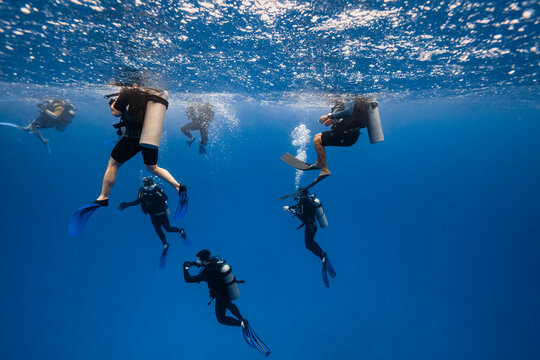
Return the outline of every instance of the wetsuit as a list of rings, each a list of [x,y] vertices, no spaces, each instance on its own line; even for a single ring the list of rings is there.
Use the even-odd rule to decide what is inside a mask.
[[[112,151],[111,156],[115,161],[122,164],[134,156],[141,151],[143,156],[144,165],[156,165],[158,158],[158,149],[151,149],[140,146],[139,143],[144,121],[148,99],[148,95],[142,90],[138,88],[123,88],[120,93],[114,104],[114,108],[122,113],[121,119],[121,123],[125,128],[124,135],[117,144]]]
[[[297,205],[290,207],[290,211],[297,217],[302,221],[302,224],[305,228],[305,245],[307,249],[313,253],[322,260],[324,258],[325,254],[317,242],[314,241],[315,235],[317,231],[317,225],[315,217],[315,208],[309,198],[303,197]]]
[[[216,259],[212,259],[211,263],[202,269],[202,271],[197,275],[193,276],[189,274],[189,270],[184,266],[184,278],[187,283],[199,283],[203,281],[207,282],[211,298],[215,298],[215,311],[218,322],[225,325],[234,326],[241,326],[242,316],[237,306],[233,304],[228,292],[224,281],[221,276],[220,271],[221,266]],[[226,315],[227,308],[236,318],[234,318]]]
[[[360,129],[367,126],[367,115],[366,111],[367,107],[367,102],[361,98],[357,98],[355,99],[344,103],[335,110],[340,110],[329,115],[329,118],[333,120],[332,130],[323,132],[321,136],[322,146],[341,146],[345,147],[354,145],[356,142],[360,134]]]
[[[164,233],[162,227],[168,232],[176,232],[181,233],[182,229],[170,225],[167,212],[168,208],[166,201],[168,198],[161,187],[153,185],[151,190],[148,190],[142,186],[139,190],[138,195],[136,200],[132,202],[124,203],[127,206],[134,206],[140,204],[144,214],[150,214],[151,222],[163,245],[167,244],[166,238]]]
[[[188,117],[192,120],[190,123],[184,124],[181,128],[181,130],[185,136],[186,136],[190,139],[194,139],[190,131],[196,130],[200,130],[201,140],[201,145],[208,145],[208,130],[211,122],[214,116],[214,112],[210,104],[204,103],[206,104],[191,105],[186,111]]]

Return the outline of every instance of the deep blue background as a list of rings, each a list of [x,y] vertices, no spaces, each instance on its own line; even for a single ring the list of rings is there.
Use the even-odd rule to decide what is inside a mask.
[[[379,99],[386,141],[371,146],[365,133],[353,148],[327,150],[332,176],[314,188],[324,204],[331,227],[318,231],[316,239],[331,257],[338,274],[327,290],[322,283],[319,260],[304,248],[303,230],[295,230],[298,221],[286,214],[277,198],[294,190],[294,170],[278,159],[285,151],[295,153],[289,133],[303,121],[314,134],[322,129],[315,119],[329,110],[323,102],[301,107],[276,103],[232,102],[227,106],[236,112],[239,123],[229,131],[221,115],[214,121],[213,141],[206,157],[188,149],[179,130],[186,104],[173,101],[166,120],[167,137],[160,154],[160,164],[189,187],[190,209],[182,223],[192,241],[190,246],[183,245],[175,233],[167,236],[172,245],[165,271],[157,268],[161,245],[149,221],[138,208],[117,211],[118,202],[134,200],[144,170],[140,154],[122,167],[111,197],[111,207],[95,212],[81,239],[67,238],[67,224],[74,209],[97,198],[111,146],[102,141],[114,138],[113,120],[103,100],[95,95],[70,98],[80,112],[66,132],[43,131],[51,139],[52,155],[32,136],[12,128],[0,127],[1,189],[2,249],[0,256],[0,359],[165,359],[196,358],[255,359],[261,356],[243,342],[240,329],[217,324],[205,285],[184,284],[180,264],[205,247],[227,259],[239,279],[247,280],[237,305],[278,359],[537,359],[540,354],[539,220],[540,181],[539,116],[538,106],[505,98],[452,98],[418,101]],[[38,114],[33,100],[9,99],[2,102],[3,121],[25,124]],[[173,210],[177,204],[173,189],[165,184]],[[302,184],[308,183],[315,174],[304,174]],[[308,160],[316,158],[309,143]]]

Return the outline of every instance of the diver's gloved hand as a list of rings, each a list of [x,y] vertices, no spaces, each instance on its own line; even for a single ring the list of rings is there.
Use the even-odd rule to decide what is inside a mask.
[[[121,210],[122,211],[126,209],[129,205],[129,203],[125,202],[121,202],[123,203],[120,203],[118,207],[120,211]]]
[[[285,211],[289,211],[289,206],[283,206],[283,210]]]
[[[183,267],[186,268],[188,268],[192,266],[194,266],[198,263],[194,262],[186,261],[183,263]]]

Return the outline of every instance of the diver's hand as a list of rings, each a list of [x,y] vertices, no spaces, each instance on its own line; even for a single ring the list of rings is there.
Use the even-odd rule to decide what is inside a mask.
[[[120,211],[121,210],[122,211],[126,209],[129,205],[129,203],[123,202],[121,203],[120,203],[118,207]]]
[[[324,115],[320,117],[318,121],[319,121],[320,124],[323,124],[327,119],[328,121],[329,115]]]
[[[290,211],[289,208],[290,210],[289,206],[283,206],[283,210],[286,211]]]

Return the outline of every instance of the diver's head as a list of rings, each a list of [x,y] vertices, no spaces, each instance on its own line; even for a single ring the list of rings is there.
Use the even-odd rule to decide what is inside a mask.
[[[332,101],[333,104],[331,108],[331,112],[338,111],[343,111],[345,106],[345,98],[342,96],[336,96]]]
[[[211,263],[211,254],[209,250],[205,249],[203,249],[196,254],[197,258],[197,264],[200,266],[205,266]]]
[[[303,199],[307,198],[308,194],[309,194],[307,189],[302,189],[304,190],[299,191],[297,195],[294,197],[295,201],[299,201]]]
[[[196,104],[190,104],[186,109],[185,111],[186,117],[192,119],[195,117],[196,117]]]
[[[151,188],[153,184],[154,186],[154,182],[152,178],[150,177],[145,177],[142,182],[144,187],[148,190],[150,188]]]

